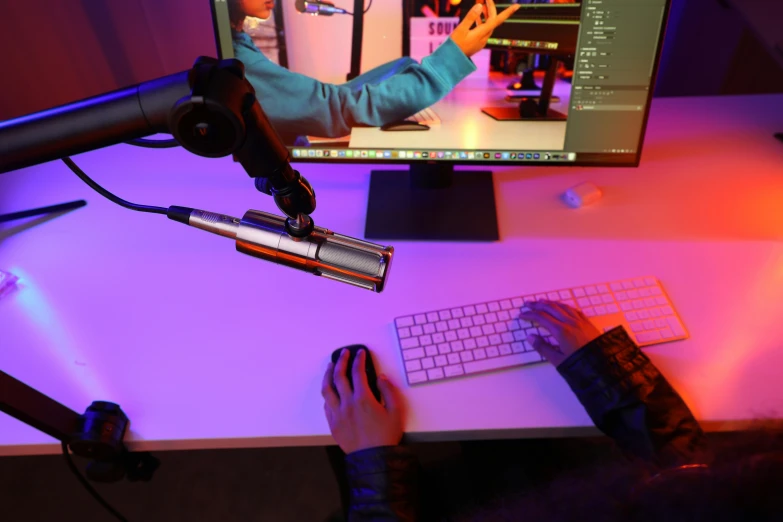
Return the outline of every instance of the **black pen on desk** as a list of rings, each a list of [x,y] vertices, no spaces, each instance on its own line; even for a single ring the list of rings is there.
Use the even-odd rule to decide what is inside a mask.
[[[83,200],[77,200],[75,201],[33,209],[0,215],[0,223],[35,216],[71,210],[85,206],[87,201]]]

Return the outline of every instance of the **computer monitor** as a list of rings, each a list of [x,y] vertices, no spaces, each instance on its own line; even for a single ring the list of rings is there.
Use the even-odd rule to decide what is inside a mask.
[[[386,131],[378,127],[354,126],[346,136],[301,135],[286,138],[294,162],[382,163],[388,165],[409,165],[409,170],[372,171],[365,236],[371,239],[398,240],[404,239],[497,240],[498,231],[491,171],[454,170],[455,166],[482,166],[487,169],[515,166],[638,166],[667,18],[671,0],[583,0],[579,2],[526,3],[508,21],[494,32],[483,55],[485,59],[479,70],[463,80],[442,99],[422,113],[400,114],[398,119],[426,120],[429,130]],[[403,0],[403,33],[409,35],[419,15],[445,26],[444,40],[476,0]],[[539,57],[544,84],[540,94],[522,96],[506,88],[518,73],[506,67],[510,58],[523,52]],[[222,58],[233,57],[226,0],[211,0],[219,53]],[[288,55],[296,55],[297,41],[287,41]],[[348,1],[335,0],[337,8],[351,9]],[[370,70],[364,81],[378,81]],[[364,45],[375,36],[365,32]],[[498,12],[511,4],[497,4]],[[403,50],[412,49],[409,41]]]

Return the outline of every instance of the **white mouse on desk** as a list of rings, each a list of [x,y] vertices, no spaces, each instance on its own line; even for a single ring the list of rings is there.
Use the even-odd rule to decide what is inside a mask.
[[[563,195],[563,199],[567,205],[573,208],[580,208],[592,204],[602,197],[602,190],[594,184],[589,182],[585,182],[571,188],[566,191]]]

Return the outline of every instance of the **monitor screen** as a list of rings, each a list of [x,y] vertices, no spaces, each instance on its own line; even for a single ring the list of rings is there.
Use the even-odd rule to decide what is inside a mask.
[[[315,125],[282,134],[294,161],[332,161],[406,163],[428,162],[504,165],[534,164],[635,166],[639,161],[670,0],[641,0],[519,1],[523,5],[507,22],[495,30],[484,49],[471,58],[477,70],[465,76],[428,107],[417,107],[417,96],[407,96],[407,102],[390,101],[399,110],[371,115],[372,125],[356,123],[340,132],[325,130],[329,125]],[[409,2],[402,22],[408,26],[410,56],[364,73],[346,85],[346,95],[358,98],[363,86],[386,82],[391,74],[410,74],[410,60],[420,61],[446,43],[447,38],[476,0],[405,0]],[[217,46],[222,58],[233,57],[230,0],[212,0]],[[333,117],[353,121],[355,103],[339,107],[332,105]],[[358,110],[372,113],[377,100],[358,100]],[[353,2],[335,0],[336,8],[351,9]],[[276,126],[275,112],[258,99]],[[297,103],[325,103],[318,96]],[[365,32],[363,40],[366,44],[374,36]],[[287,41],[289,51],[297,45],[296,41]],[[512,4],[497,4],[498,12]],[[407,95],[386,91],[385,96]]]

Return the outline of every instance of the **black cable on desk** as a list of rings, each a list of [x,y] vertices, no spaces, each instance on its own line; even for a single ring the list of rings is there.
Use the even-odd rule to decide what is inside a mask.
[[[108,191],[99,185],[83,172],[69,157],[61,159],[69,168],[73,172],[83,181],[89,186],[101,195],[113,202],[128,209],[143,212],[162,214],[167,215],[167,209],[162,207],[136,204],[125,200]]]
[[[110,513],[117,519],[123,522],[128,522],[128,520],[115,509],[110,504],[104,500],[87,480],[78,470],[71,457],[67,444],[63,442],[61,444],[64,457],[69,468],[83,486],[91,495],[96,500]]]
[[[172,148],[180,146],[179,142],[174,139],[160,140],[152,140],[143,138],[139,138],[127,142],[127,144],[140,147],[157,149],[168,148]]]

